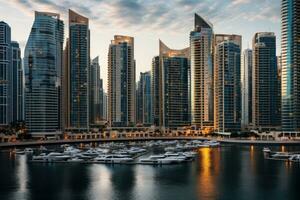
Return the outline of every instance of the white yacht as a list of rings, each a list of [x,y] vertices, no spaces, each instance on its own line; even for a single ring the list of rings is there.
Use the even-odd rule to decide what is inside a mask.
[[[272,158],[283,159],[289,159],[291,156],[292,155],[287,152],[278,152],[276,153],[271,156]]]
[[[37,156],[33,156],[32,159],[34,161],[46,161],[47,155],[46,153],[41,153],[41,154]]]
[[[76,157],[70,159],[68,159],[67,162],[75,162],[75,163],[79,162],[83,162],[84,160],[80,158]]]
[[[99,152],[93,149],[91,149],[87,150],[87,151],[82,153],[83,155],[88,156],[95,157],[99,155]]]
[[[82,151],[78,149],[71,146],[67,147],[64,151],[64,154],[67,155],[72,155],[77,154],[81,152]]]
[[[264,147],[263,150],[264,153],[270,153],[271,152],[270,148],[266,147]]]
[[[210,141],[205,141],[204,144],[208,144],[210,148],[211,147],[216,147],[220,146],[220,142],[219,142],[212,140]]]
[[[132,154],[143,153],[147,151],[146,149],[136,147],[132,147],[128,150],[126,151],[130,154]]]
[[[24,150],[25,154],[32,154],[33,153],[33,149],[29,148],[25,148]]]
[[[72,157],[68,155],[64,155],[63,153],[56,152],[52,152],[48,154],[46,160],[49,161],[64,161],[71,158]]]
[[[158,164],[176,164],[184,162],[186,160],[181,156],[169,156],[171,157],[167,157],[160,159],[156,160],[158,161]]]
[[[289,157],[290,162],[291,161],[296,162],[300,162],[300,154],[295,154]]]
[[[139,159],[139,163],[142,164],[159,164],[158,161],[158,159],[162,159],[166,157],[165,155],[152,155],[147,158],[143,158]]]
[[[113,164],[114,163],[126,163],[134,161],[132,160],[134,159],[125,155],[103,155],[95,158],[94,159],[95,162],[105,163],[109,163]]]

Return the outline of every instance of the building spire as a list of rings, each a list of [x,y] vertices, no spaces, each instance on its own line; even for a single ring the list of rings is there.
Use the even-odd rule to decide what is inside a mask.
[[[211,29],[213,28],[212,24],[196,13],[195,14],[195,19],[194,23],[195,29],[200,28],[198,27],[207,28],[211,28]]]

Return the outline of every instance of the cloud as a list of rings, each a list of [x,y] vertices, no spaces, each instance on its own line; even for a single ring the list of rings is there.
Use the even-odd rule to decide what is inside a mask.
[[[216,25],[231,22],[242,19],[246,21],[264,20],[272,22],[276,22],[280,14],[280,0],[175,0],[171,1],[151,0],[92,0],[88,1],[74,0],[12,0],[11,3],[22,12],[31,15],[33,10],[55,12],[60,13],[67,20],[67,10],[70,8],[88,17],[92,23],[99,27],[104,27],[109,28],[114,27],[118,27],[137,30],[177,30],[175,31],[185,30],[190,24],[186,22],[192,22],[193,18],[193,13],[197,13],[203,16]]]

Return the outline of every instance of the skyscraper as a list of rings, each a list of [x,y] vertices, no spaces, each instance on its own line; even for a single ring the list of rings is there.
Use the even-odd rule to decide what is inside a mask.
[[[140,78],[137,85],[137,93],[136,97],[137,101],[136,116],[137,118],[136,123],[142,125],[151,125],[152,123],[152,109],[151,82],[151,73],[149,70],[148,72],[140,73]]]
[[[31,133],[39,134],[54,133],[60,129],[60,93],[61,81],[62,59],[62,48],[64,37],[63,21],[60,18],[59,14],[44,12],[35,12],[35,19],[26,45],[24,57],[25,83],[25,117],[26,125]]]
[[[17,121],[24,120],[24,107],[23,102],[24,104],[23,93],[23,73],[21,55],[21,51],[18,43],[12,40],[11,45],[11,69],[12,73],[11,75],[12,79],[11,83],[12,85],[11,90],[12,88],[12,121]]]
[[[100,72],[99,57],[97,57],[93,59],[90,66],[89,85],[89,92],[90,90],[89,97],[90,119],[90,124],[95,124],[100,121],[100,95],[102,84],[101,82],[100,84]]]
[[[88,130],[89,126],[89,79],[90,49],[90,38],[89,23],[89,19],[69,9],[69,26],[68,51],[68,79],[68,88],[69,104],[68,102],[69,111],[68,118],[69,124],[67,125],[68,129],[79,130]]]
[[[11,81],[11,70],[10,64],[11,54],[10,50],[11,40],[11,31],[10,26],[6,23],[2,21],[0,23],[0,126],[6,126],[12,121],[11,110],[11,102],[12,96],[10,83]]]
[[[199,15],[195,14],[195,25],[194,29],[190,34],[191,65],[191,102],[192,124],[197,126],[202,129],[206,126],[213,126],[214,111],[213,82],[213,28],[211,24],[205,20]]]
[[[281,40],[282,56],[282,111],[282,131],[300,131],[300,38],[300,0],[282,0],[281,9],[282,36]]]
[[[253,39],[253,91],[252,96],[253,112],[253,123],[256,128],[260,130],[269,130],[281,127],[280,126],[280,109],[278,108],[279,102],[278,94],[280,90],[278,90],[277,64],[276,61],[276,38],[274,33],[266,32],[259,32],[261,33],[256,33]]]
[[[159,126],[159,112],[160,107],[159,98],[159,90],[160,82],[159,84],[160,77],[159,58],[159,56],[155,56],[152,60],[151,79],[151,87],[152,105],[152,113],[153,123],[155,126]]]
[[[136,110],[135,101],[135,71],[134,48],[134,38],[127,36],[116,35],[112,41],[109,47],[108,62],[108,121],[111,126],[135,126],[135,108]]]
[[[164,43],[160,41],[159,46],[160,50],[159,55],[160,73],[159,84],[160,121],[160,126],[167,129],[170,128],[177,128],[182,126],[186,126],[190,125],[189,100],[189,82],[190,74],[189,76],[190,60],[190,49],[186,48],[181,50],[177,50],[171,49],[164,44]]]
[[[221,132],[225,132],[229,131],[236,132],[240,130],[241,126],[241,79],[240,75],[241,47],[241,36],[237,35],[219,35],[215,35],[215,47],[214,70],[214,101],[215,108],[214,115],[214,127],[216,131]]]
[[[249,127],[252,123],[252,50],[250,49],[245,49],[243,52],[241,65],[241,84],[242,104],[242,117],[241,115],[242,120],[241,124],[243,129],[247,129],[251,127]]]

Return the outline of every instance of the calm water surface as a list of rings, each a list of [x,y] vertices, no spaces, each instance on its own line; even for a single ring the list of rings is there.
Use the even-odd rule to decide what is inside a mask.
[[[178,199],[191,200],[198,199],[202,200],[218,199],[223,200],[278,199],[282,200],[291,199],[300,199],[300,164],[277,161],[265,160],[260,146],[251,146],[227,145],[219,148],[203,148],[199,150],[199,155],[196,161],[188,164],[168,166],[145,166],[137,165],[129,166],[94,164],[62,164],[26,163],[26,155],[14,156],[8,152],[0,152],[0,200],[52,200],[95,199],[111,200],[126,199],[141,200],[159,200]],[[282,150],[300,151],[300,147],[273,147],[273,149]]]

